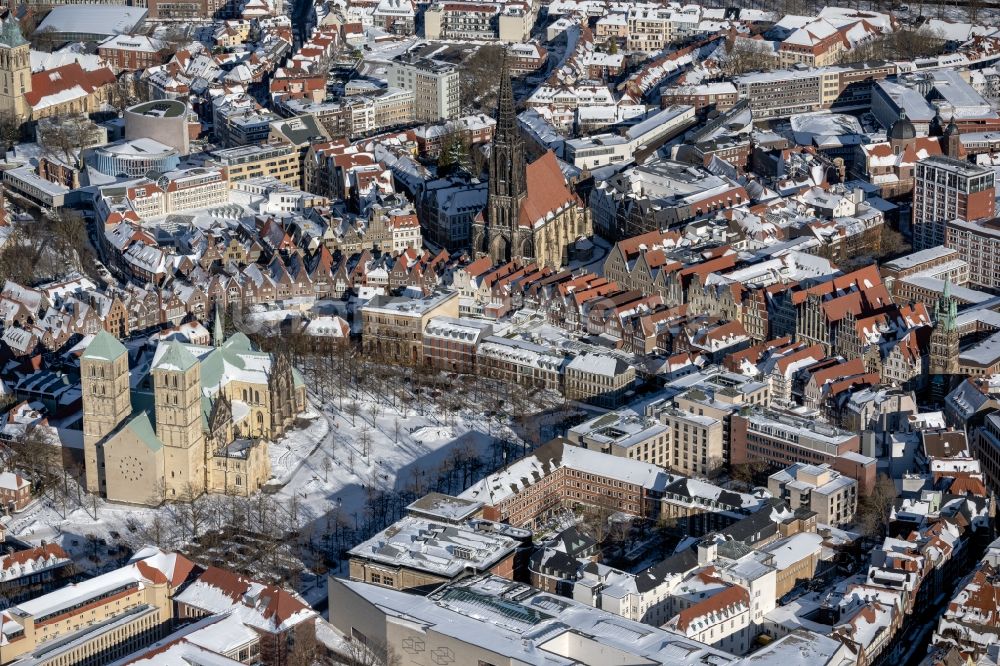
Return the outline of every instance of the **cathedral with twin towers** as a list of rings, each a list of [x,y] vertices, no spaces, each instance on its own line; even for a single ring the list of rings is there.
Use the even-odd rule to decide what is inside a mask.
[[[81,356],[85,468],[87,489],[113,501],[150,505],[195,498],[205,492],[247,495],[262,488],[270,476],[268,442],[283,435],[307,405],[304,382],[285,354],[272,355],[255,350],[242,332],[225,340],[217,323],[213,345],[192,345],[173,338],[130,351],[116,338],[103,330],[95,336]]]

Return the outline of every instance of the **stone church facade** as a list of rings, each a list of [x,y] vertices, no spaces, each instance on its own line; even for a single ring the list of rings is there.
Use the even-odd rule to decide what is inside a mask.
[[[474,221],[472,227],[472,250],[478,256],[488,256],[497,265],[516,259],[537,264],[541,267],[561,268],[569,262],[575,240],[593,234],[589,210],[569,188],[552,151],[526,165],[524,141],[517,120],[507,57],[505,53],[502,67],[496,126],[489,159],[489,182],[487,208]]]
[[[190,345],[175,340],[161,341],[151,355],[140,359],[135,370],[129,370],[128,350],[112,335],[104,331],[97,334],[81,356],[81,378],[83,394],[85,471],[87,488],[114,501],[149,505],[194,497],[206,492],[247,495],[261,488],[271,475],[267,442],[283,435],[306,405],[305,387],[285,355],[274,356],[254,350],[242,333],[223,341],[217,328],[215,346]]]

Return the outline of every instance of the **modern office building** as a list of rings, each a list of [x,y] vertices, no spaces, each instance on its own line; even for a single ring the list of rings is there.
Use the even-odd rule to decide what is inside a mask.
[[[995,288],[1000,282],[1000,219],[991,217],[986,219],[976,220],[953,219],[947,221],[945,244],[948,249],[955,251],[968,268],[968,282],[978,287]],[[962,284],[955,279],[955,284]]]
[[[805,508],[816,513],[818,522],[826,525],[843,526],[852,522],[857,506],[858,497],[856,481],[830,468],[829,464],[815,465],[798,463],[771,475],[768,480],[768,490],[776,497],[780,497],[788,502],[791,509]]]
[[[916,165],[911,223],[914,249],[919,250],[945,244],[946,223],[954,220],[969,221],[993,217],[995,210],[995,174],[991,168],[977,165],[943,156],[932,156]]]
[[[388,71],[389,87],[413,91],[415,96],[415,117],[418,122],[434,122],[456,118],[460,111],[459,71],[455,66],[408,54],[404,54],[391,62]]]
[[[870,492],[874,486],[876,474],[875,459],[860,453],[860,439],[858,435],[815,420],[769,410],[753,410],[733,416],[730,458],[732,464],[737,465],[751,461],[764,461],[772,467],[786,467],[803,462],[818,466],[827,464],[833,469],[857,481],[863,492]]]

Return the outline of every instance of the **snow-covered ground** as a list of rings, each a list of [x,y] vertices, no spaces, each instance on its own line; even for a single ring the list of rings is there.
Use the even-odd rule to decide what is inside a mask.
[[[504,461],[496,442],[518,440],[509,426],[485,415],[495,410],[468,397],[463,408],[452,413],[441,408],[417,410],[412,404],[389,405],[365,392],[345,395],[342,410],[338,399],[324,402],[312,395],[312,406],[300,416],[296,428],[269,447],[273,475],[266,489],[286,514],[294,504],[298,525],[321,538],[337,521],[347,530],[363,525],[372,491],[423,494],[447,475],[454,474],[454,492],[465,478],[454,470],[455,456],[482,459],[477,473],[486,474]],[[84,566],[97,570],[116,565],[125,552],[120,546],[136,549],[160,532],[160,524],[169,534],[164,545],[181,549],[190,538],[180,510],[174,505],[151,508],[110,503],[84,494],[71,484],[68,500],[44,496],[20,513],[3,519],[11,535],[33,544],[57,542]],[[209,519],[201,530],[214,528]]]
[[[436,471],[452,451],[460,448],[488,459],[493,455],[491,430],[496,428],[470,410],[458,414],[446,424],[440,413],[421,415],[407,405],[394,408],[381,404],[374,417],[371,411],[373,401],[358,399],[359,413],[353,417],[338,409],[335,401],[330,401],[320,413],[313,412],[314,422],[308,427],[292,434],[272,449],[273,476],[279,479],[285,473],[284,485],[275,493],[278,498],[298,497],[304,521],[321,519],[331,512],[347,518],[363,514],[369,488],[391,491],[429,484]]]

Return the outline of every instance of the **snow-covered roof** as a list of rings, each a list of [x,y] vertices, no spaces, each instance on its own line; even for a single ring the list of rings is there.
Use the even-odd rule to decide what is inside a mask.
[[[612,355],[587,352],[574,358],[567,366],[567,371],[571,370],[583,374],[595,374],[613,378],[625,373],[629,367],[627,363]]]
[[[191,571],[193,564],[180,555],[164,553],[154,548],[147,548],[133,557],[130,563],[120,568],[99,576],[69,585],[49,593],[18,604],[13,609],[16,616],[32,616],[37,623],[48,617],[97,599],[109,592],[125,586],[133,586],[140,587],[152,584],[165,583],[176,585]]]
[[[648,490],[663,491],[674,478],[664,469],[655,465],[582,448],[557,439],[541,447],[532,454],[474,484],[460,494],[460,498],[480,501],[492,505],[496,505],[514,496],[554,471],[562,467],[640,486]]]
[[[491,576],[473,579],[450,585],[425,598],[364,583],[337,579],[334,584],[344,586],[348,592],[372,604],[393,621],[401,621],[484,648],[514,663],[560,666],[592,662],[594,654],[617,664],[727,664],[734,658],[729,654],[663,629],[634,621],[558,596],[538,591],[526,585]]]
[[[211,614],[230,614],[242,624],[256,630],[271,633],[281,632],[316,617],[317,613],[295,594],[278,587],[260,583],[231,572],[214,567],[210,567],[180,593],[174,596],[175,601]]]
[[[763,550],[772,556],[771,564],[780,572],[802,561],[811,555],[818,555],[822,548],[823,537],[815,532],[801,532],[767,545]]]
[[[348,553],[353,557],[389,566],[418,570],[447,578],[454,578],[470,568],[485,572],[513,553],[521,544],[521,540],[531,535],[529,531],[516,529],[504,524],[483,520],[471,520],[464,524],[443,524],[411,515],[403,518],[373,537],[351,549]]]
[[[136,26],[144,21],[148,12],[145,8],[116,5],[82,4],[78,5],[60,5],[55,7],[38,26],[36,32],[44,33],[48,31],[74,33],[105,35],[115,35],[132,32]]]

